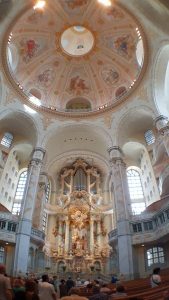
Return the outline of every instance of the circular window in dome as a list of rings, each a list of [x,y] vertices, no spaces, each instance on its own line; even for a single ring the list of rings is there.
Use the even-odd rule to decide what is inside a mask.
[[[85,27],[80,25],[76,25],[69,28],[64,31],[61,36],[61,47],[64,51],[66,53],[69,55],[77,57],[82,56],[90,52],[92,49],[94,45],[94,37],[91,31]]]

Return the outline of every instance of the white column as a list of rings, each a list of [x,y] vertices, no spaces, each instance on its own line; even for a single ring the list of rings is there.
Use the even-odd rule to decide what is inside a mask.
[[[24,194],[21,215],[21,217],[16,235],[15,260],[14,258],[14,275],[18,274],[18,272],[22,272],[24,275],[27,271],[27,267],[29,251],[30,238],[32,225],[32,220],[36,197],[37,193],[39,177],[43,159],[45,154],[45,150],[41,148],[35,148],[32,154],[32,158],[29,165],[27,181]]]
[[[101,244],[101,224],[100,220],[98,221],[97,222],[97,242],[100,250]]]
[[[90,222],[90,255],[94,254],[93,253],[94,241],[94,221],[91,217]]]
[[[48,180],[47,173],[43,172],[44,173],[40,173],[39,181],[38,186],[37,198],[36,199],[35,207],[33,215],[33,222],[32,222],[33,227],[38,228],[36,229],[42,230],[43,228],[43,220],[44,208],[46,200],[46,190],[48,182]]]
[[[62,241],[62,230],[63,222],[59,220],[59,224],[58,237],[58,252],[59,254],[59,249],[61,245]]]
[[[69,251],[69,227],[70,221],[67,219],[65,222],[66,226],[65,231],[65,254],[67,255]]]
[[[90,193],[90,170],[87,170],[87,192]]]
[[[99,173],[96,177],[96,191],[98,195],[100,191],[100,176]]]
[[[70,195],[73,191],[73,170],[71,170],[71,171],[70,175],[71,173],[70,182]]]
[[[118,244],[119,272],[125,275],[126,278],[133,278],[133,260],[132,245],[132,241],[129,223],[130,207],[130,200],[127,180],[126,167],[123,161],[123,155],[121,150],[118,146],[114,146],[110,148],[109,147],[108,151],[110,155],[110,161],[112,173],[112,183],[114,187],[114,191],[115,211],[117,222],[117,232]]]

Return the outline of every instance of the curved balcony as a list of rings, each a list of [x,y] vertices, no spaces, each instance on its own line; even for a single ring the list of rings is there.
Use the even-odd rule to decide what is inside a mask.
[[[132,237],[132,244],[135,245],[143,244],[159,240],[169,240],[169,205],[168,198],[167,196],[165,205],[158,211],[153,213],[143,213],[137,216],[133,216],[131,221],[130,222],[130,230]],[[113,229],[115,230],[110,231],[108,235],[109,239],[109,243],[110,245],[114,243],[117,239],[118,236],[117,229]]]
[[[11,243],[15,243],[16,241],[16,235],[19,221],[17,217],[9,213],[4,212],[0,212],[0,240]],[[39,245],[43,245],[44,244],[45,236],[44,232],[34,228],[32,228],[31,233],[31,238],[32,242],[34,242]]]
[[[11,243],[15,243],[16,238],[16,234],[18,223],[17,217],[16,217],[11,214],[5,212],[1,212],[0,215],[0,240]]]
[[[31,240],[35,242],[35,243],[39,245],[43,245],[45,241],[45,234],[44,232],[39,230],[35,228],[32,228],[31,233]]]

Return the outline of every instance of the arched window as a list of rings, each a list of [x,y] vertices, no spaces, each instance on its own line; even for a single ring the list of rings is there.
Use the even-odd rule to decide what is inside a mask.
[[[18,183],[16,190],[13,206],[12,210],[12,214],[18,215],[20,213],[21,205],[24,193],[27,177],[27,170],[26,170],[21,173],[19,178]]]
[[[11,145],[13,140],[13,135],[11,133],[7,132],[6,132],[3,137],[1,141],[1,144],[6,147],[9,148],[10,148]]]
[[[154,264],[160,263],[164,263],[165,262],[164,257],[164,251],[162,247],[153,247],[149,249],[148,248],[146,255],[147,253],[147,263],[148,267],[149,267]]]
[[[155,142],[155,138],[154,134],[152,130],[147,130],[144,134],[145,140],[148,146],[149,145],[150,145],[154,143]]]
[[[136,170],[131,168],[127,170],[127,175],[129,190],[131,202],[131,205],[133,214],[139,214],[143,211],[145,210],[145,203],[144,199],[143,190],[142,186],[139,172]]]
[[[47,203],[49,201],[50,193],[50,183],[49,181],[46,187],[45,196],[45,202]],[[47,214],[44,210],[43,215],[42,226],[42,230],[45,231],[47,223]]]

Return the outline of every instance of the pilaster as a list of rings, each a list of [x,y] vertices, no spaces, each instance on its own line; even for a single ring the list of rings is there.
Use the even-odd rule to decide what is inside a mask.
[[[32,226],[32,221],[35,204],[37,194],[39,177],[40,172],[45,153],[45,150],[39,147],[38,147],[33,150],[32,155],[28,169],[28,175],[24,195],[20,221],[19,222],[18,231],[16,234],[16,246],[15,250],[14,269],[14,275],[16,275],[20,272],[24,275],[27,271],[27,267],[29,251],[30,239],[31,232]]]
[[[124,155],[119,146],[114,146],[108,149],[110,157],[110,163],[112,175],[112,182],[114,194],[115,210],[117,225],[118,249],[119,270],[119,274],[120,273],[124,274],[128,279],[133,277],[133,262],[132,245],[132,241],[130,229],[129,225],[130,209],[130,199],[128,187],[127,177],[126,170],[126,166],[123,160]]]

